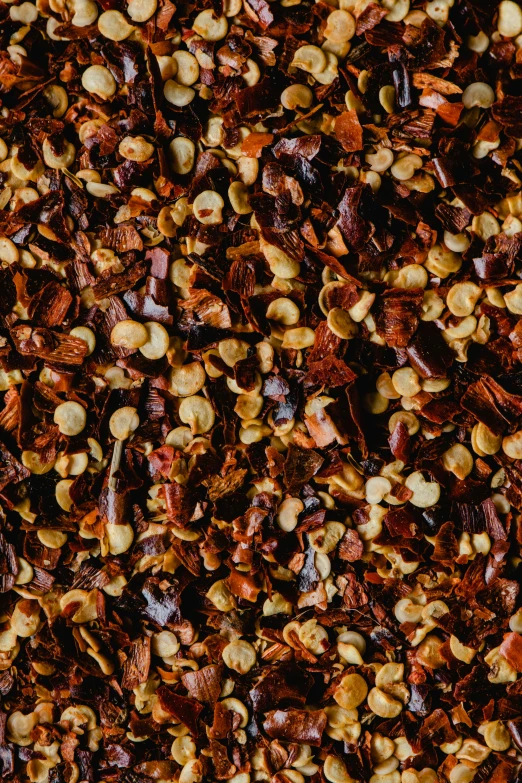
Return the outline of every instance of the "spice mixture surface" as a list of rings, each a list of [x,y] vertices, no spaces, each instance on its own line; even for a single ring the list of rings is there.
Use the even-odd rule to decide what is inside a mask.
[[[511,0],[279,0],[36,0],[0,5],[0,779],[16,783],[517,783],[522,762],[522,559],[522,7]]]

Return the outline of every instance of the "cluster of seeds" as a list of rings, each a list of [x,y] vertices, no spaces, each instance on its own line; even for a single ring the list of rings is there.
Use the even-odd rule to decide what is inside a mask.
[[[0,778],[10,783],[194,783],[209,781],[292,783],[516,783],[522,761],[522,612],[519,594],[522,554],[522,6],[510,0],[487,4],[466,0],[202,0],[180,5],[167,0],[127,0],[118,4],[91,0],[3,1],[0,14]]]

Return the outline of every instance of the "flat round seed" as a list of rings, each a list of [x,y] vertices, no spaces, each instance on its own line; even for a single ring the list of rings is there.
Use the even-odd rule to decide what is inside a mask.
[[[117,10],[109,10],[102,13],[98,18],[98,27],[102,35],[109,40],[119,42],[124,40],[130,36],[134,29],[127,21],[121,12]]]
[[[72,401],[68,401],[58,405],[54,413],[54,421],[58,426],[60,432],[65,435],[70,436],[78,435],[85,427],[87,420],[87,416],[85,408],[77,402]]]
[[[334,10],[329,14],[324,34],[327,39],[335,43],[343,43],[350,40],[355,34],[355,21],[352,15],[347,10]]]
[[[189,425],[193,434],[195,435],[207,432],[213,427],[215,419],[215,414],[209,401],[200,396],[190,396],[182,399],[179,410],[179,416],[182,422]]]
[[[208,9],[198,14],[192,24],[192,29],[206,41],[214,42],[219,41],[225,37],[228,31],[228,23],[225,16],[216,16],[212,10]]]
[[[143,23],[149,20],[155,14],[157,7],[157,0],[128,0],[127,7],[127,12],[132,20],[138,23]]]
[[[163,93],[167,101],[178,107],[183,107],[189,105],[195,96],[195,92],[192,88],[181,85],[171,79],[170,79],[165,82]]]
[[[318,47],[313,45],[306,45],[301,47],[295,52],[292,65],[305,71],[312,74],[323,72],[327,65],[327,61],[325,53]]]
[[[137,349],[142,347],[149,339],[149,334],[145,325],[130,319],[126,319],[117,323],[112,329],[110,337],[111,344],[130,349]]]
[[[99,65],[92,65],[85,70],[82,75],[82,85],[87,92],[92,93],[105,100],[113,96],[116,91],[116,82],[113,76],[106,67]]]
[[[194,166],[195,154],[196,149],[193,141],[185,137],[180,136],[175,138],[170,142],[169,149],[169,156],[171,165],[175,174],[188,174]]]
[[[150,159],[154,153],[154,146],[148,142],[141,136],[132,137],[127,135],[120,143],[118,149],[120,155],[129,160],[141,163]]]
[[[205,190],[198,195],[194,200],[193,205],[194,214],[199,222],[208,225],[219,225],[222,221],[222,210],[224,207],[224,201],[220,194],[212,190]]]
[[[194,55],[184,50],[179,50],[173,53],[172,57],[175,62],[177,67],[175,77],[177,83],[189,87],[199,80],[200,70],[198,62]]]
[[[112,436],[118,440],[125,440],[138,428],[140,421],[136,408],[129,406],[125,406],[116,410],[111,416],[109,422],[109,426]]]
[[[357,325],[352,319],[349,313],[341,308],[334,307],[329,311],[327,319],[328,326],[335,335],[342,339],[351,339],[356,336],[358,329]]]
[[[88,348],[87,356],[93,353],[96,346],[96,337],[93,331],[88,327],[83,326],[73,327],[70,332],[71,336],[75,337],[82,340],[87,344]]]
[[[139,346],[139,351],[148,359],[155,360],[160,359],[166,354],[169,347],[170,340],[168,332],[161,324],[151,321],[144,324],[147,331],[148,337],[147,341],[143,344]]]
[[[0,683],[5,734],[1,756],[3,777],[36,783],[93,780],[272,783],[460,783],[517,778],[522,743],[514,707],[522,664],[522,611],[519,598],[522,437],[522,194],[519,66],[522,31],[522,2],[370,0],[240,0],[181,4],[167,0],[15,0],[4,5],[0,108],[0,591],[3,595],[0,635]]]

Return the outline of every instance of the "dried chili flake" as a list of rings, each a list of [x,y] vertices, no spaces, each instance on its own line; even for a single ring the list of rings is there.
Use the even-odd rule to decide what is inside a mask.
[[[28,3],[0,5],[0,609],[0,777],[8,782],[234,780],[241,775],[282,783],[301,774],[334,783],[380,779],[514,782],[519,779],[522,732],[520,565],[522,541],[522,237],[519,164],[522,9],[510,0],[478,4],[377,0],[365,3],[189,2],[88,0],[60,12]]]

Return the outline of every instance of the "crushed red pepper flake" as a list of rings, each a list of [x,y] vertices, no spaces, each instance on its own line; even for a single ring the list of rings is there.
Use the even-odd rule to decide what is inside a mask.
[[[486,4],[459,0],[197,1],[182,5],[163,0],[16,2],[0,5],[0,775],[7,783],[202,783],[208,781],[292,783],[514,783],[521,778],[522,609],[520,593],[522,530],[522,250],[521,115],[522,7],[510,0]]]

